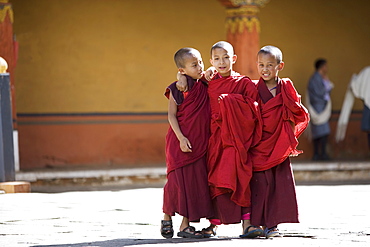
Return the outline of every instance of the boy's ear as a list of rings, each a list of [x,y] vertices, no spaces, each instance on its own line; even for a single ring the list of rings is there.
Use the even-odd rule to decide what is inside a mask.
[[[185,72],[183,68],[179,68],[178,70],[181,74],[185,74]]]
[[[234,54],[232,59],[233,63],[235,63],[237,59],[237,55],[235,54]]]
[[[284,66],[284,62],[282,61],[281,61],[278,68],[279,71],[283,70]]]
[[[213,67],[213,59],[211,57],[210,62]]]

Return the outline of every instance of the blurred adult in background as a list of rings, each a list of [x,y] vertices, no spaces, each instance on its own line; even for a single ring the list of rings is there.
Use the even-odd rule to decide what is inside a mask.
[[[309,111],[311,119],[310,123],[311,135],[312,140],[314,149],[313,160],[331,160],[327,152],[327,146],[328,138],[330,131],[329,121],[331,114],[331,102],[330,93],[333,87],[333,83],[329,80],[328,73],[328,64],[326,59],[320,58],[314,62],[315,71],[309,80],[308,85],[308,98],[307,107]]]

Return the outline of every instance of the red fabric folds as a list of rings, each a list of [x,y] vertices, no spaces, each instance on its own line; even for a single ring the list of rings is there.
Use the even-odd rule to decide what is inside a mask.
[[[212,113],[211,126],[211,136],[209,142],[208,175],[212,198],[227,193],[231,194],[230,199],[236,204],[243,207],[250,207],[250,189],[249,184],[252,174],[252,163],[247,154],[249,149],[258,142],[261,136],[262,128],[258,107],[255,101],[257,95],[257,91],[255,86],[248,77],[234,75],[229,77],[217,79],[210,82],[208,91],[210,96]]]
[[[192,145],[192,152],[182,152],[177,138],[171,127],[170,127],[166,136],[166,154],[167,174],[176,169],[185,166],[194,162],[206,155],[208,145],[209,133],[210,113],[209,100],[207,92],[207,86],[200,81],[197,81],[192,88],[188,91],[187,95],[183,101],[178,107],[177,117],[182,133],[188,138]]]
[[[301,98],[295,89],[290,79],[285,78],[278,81],[278,92],[276,96],[270,99],[265,104],[262,99],[264,96],[266,85],[262,79],[259,80],[258,85],[258,89],[260,93],[261,99],[259,102],[261,110],[261,114],[264,126],[263,129],[261,142],[250,151],[253,158],[253,171],[263,171],[271,168],[283,162],[288,156],[295,156],[303,152],[296,149],[298,142],[297,138],[300,136],[307,126],[309,121],[309,116],[307,110],[301,103]],[[292,123],[294,123],[294,129],[293,131]]]
[[[262,127],[257,120],[259,116],[257,106],[253,100],[238,94],[229,94],[223,96],[220,102],[220,113],[219,117],[216,121],[219,127],[220,140],[219,144],[221,148],[215,157],[210,155],[210,158],[215,160],[209,172],[209,183],[214,187],[213,192],[213,197],[229,192],[232,194],[230,198],[238,205],[245,207],[250,207],[250,189],[249,184],[252,174],[252,163],[247,154],[250,147],[254,145],[260,139],[253,133],[258,133]],[[213,138],[211,141],[215,141]]]

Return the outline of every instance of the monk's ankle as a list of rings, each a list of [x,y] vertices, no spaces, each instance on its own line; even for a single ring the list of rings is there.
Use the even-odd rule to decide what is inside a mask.
[[[182,231],[186,228],[190,226],[191,225],[187,225],[183,224],[185,225],[181,224],[180,227],[180,231]]]

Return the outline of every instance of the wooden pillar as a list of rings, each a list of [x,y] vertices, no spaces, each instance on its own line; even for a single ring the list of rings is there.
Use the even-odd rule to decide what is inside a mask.
[[[235,71],[248,76],[252,79],[258,79],[258,75],[256,65],[256,57],[257,53],[260,48],[259,40],[260,24],[258,17],[259,9],[265,5],[270,0],[219,0],[226,8],[226,31],[227,35],[226,39],[234,46],[235,52],[238,57],[238,59],[234,67]]]
[[[17,48],[13,33],[13,19],[14,21],[12,5],[6,0],[0,0],[0,57],[2,57],[7,61],[8,65],[8,69],[7,71],[10,75],[10,85],[12,105],[12,110],[13,128],[15,129],[17,128],[16,121],[15,94],[15,90],[14,83],[15,79],[14,72],[15,72]]]

